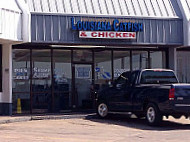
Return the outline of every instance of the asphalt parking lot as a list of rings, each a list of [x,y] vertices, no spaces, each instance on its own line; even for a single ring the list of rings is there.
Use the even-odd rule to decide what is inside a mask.
[[[141,119],[131,118],[124,116],[112,116],[108,119],[99,119],[94,115],[88,115],[84,118],[61,119],[59,120],[37,120],[33,121],[19,122],[4,124],[0,124],[0,142],[13,142],[11,141],[19,142],[78,142],[137,142],[148,142],[146,141],[155,142],[190,142],[190,120],[184,120],[183,118],[179,120],[175,120],[171,118],[169,120],[165,120],[159,127],[153,127],[147,126],[145,120]]]

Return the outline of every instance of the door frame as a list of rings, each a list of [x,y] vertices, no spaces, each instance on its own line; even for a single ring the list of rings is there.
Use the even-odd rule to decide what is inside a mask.
[[[75,65],[90,65],[91,67],[92,74],[91,72],[92,76],[91,80],[92,82],[93,87],[94,85],[94,63],[92,63],[86,62],[88,63],[80,62],[82,63],[76,62],[78,63],[74,62],[76,63],[72,63],[72,106],[74,109],[78,109],[79,105],[78,107],[78,97],[76,93],[76,87],[75,82],[76,84],[75,79]]]

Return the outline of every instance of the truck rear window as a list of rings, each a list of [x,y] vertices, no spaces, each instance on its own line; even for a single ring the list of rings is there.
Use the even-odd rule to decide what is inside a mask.
[[[141,78],[140,83],[143,84],[162,84],[162,83],[164,84],[167,83],[165,84],[170,83],[178,83],[178,81],[175,75],[172,71],[157,71],[149,70],[151,71],[147,70],[149,71],[143,71],[141,75]]]

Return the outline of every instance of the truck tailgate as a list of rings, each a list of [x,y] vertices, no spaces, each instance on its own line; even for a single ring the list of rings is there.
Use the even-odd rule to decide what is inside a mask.
[[[173,102],[173,104],[177,110],[179,110],[185,112],[190,112],[190,85],[188,84],[173,84],[173,86],[175,90],[175,98]]]

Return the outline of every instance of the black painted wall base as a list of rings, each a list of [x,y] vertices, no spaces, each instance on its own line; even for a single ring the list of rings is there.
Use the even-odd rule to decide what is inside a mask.
[[[8,116],[12,115],[12,103],[0,103],[0,115],[4,115]]]

